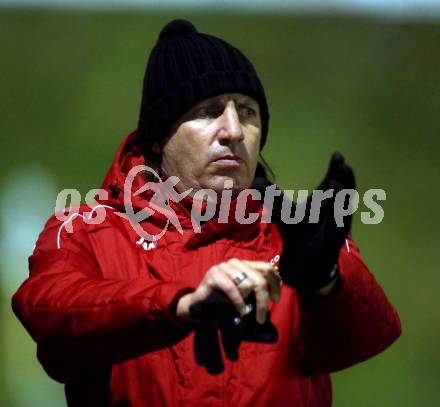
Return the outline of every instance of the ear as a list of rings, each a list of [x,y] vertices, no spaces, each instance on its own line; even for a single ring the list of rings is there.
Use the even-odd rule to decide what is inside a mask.
[[[161,154],[162,152],[162,147],[159,142],[154,142],[152,146],[152,152],[156,154]]]

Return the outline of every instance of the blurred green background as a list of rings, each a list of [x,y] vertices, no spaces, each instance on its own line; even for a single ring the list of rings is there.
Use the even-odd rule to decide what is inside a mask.
[[[353,233],[370,268],[401,315],[404,334],[389,350],[373,359],[334,375],[334,406],[440,406],[440,332],[438,288],[440,284],[438,241],[440,114],[440,21],[415,21],[354,16],[320,15],[249,15],[232,12],[77,11],[0,9],[0,102],[1,106],[0,217],[1,236],[0,291],[0,406],[65,406],[62,386],[47,377],[37,362],[34,343],[13,315],[10,306],[10,296],[27,275],[27,258],[46,219],[54,209],[57,192],[64,188],[78,188],[83,196],[90,188],[98,188],[124,135],[136,126],[142,80],[147,57],[161,27],[173,17],[190,18],[200,30],[222,37],[242,49],[254,63],[265,86],[271,110],[269,141],[263,155],[277,173],[277,180],[285,188],[298,189],[315,187],[325,172],[330,155],[335,150],[341,150],[355,170],[360,192],[370,188],[384,188],[387,193],[384,221],[378,225],[363,225],[357,212]]]

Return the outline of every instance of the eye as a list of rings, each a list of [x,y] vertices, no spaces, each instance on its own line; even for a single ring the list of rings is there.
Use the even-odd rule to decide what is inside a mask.
[[[220,116],[223,110],[219,107],[221,106],[213,105],[208,105],[202,107],[197,110],[197,115],[198,117],[207,118],[214,118]]]
[[[241,108],[241,113],[243,117],[248,118],[252,118],[256,116],[257,114],[257,113],[253,108],[246,106],[245,106]]]

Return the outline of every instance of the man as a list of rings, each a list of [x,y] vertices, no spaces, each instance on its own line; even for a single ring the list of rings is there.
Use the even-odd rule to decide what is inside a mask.
[[[400,335],[399,317],[364,264],[348,232],[349,224],[337,229],[326,206],[322,208],[323,219],[316,224],[283,225],[279,217],[279,199],[275,204],[274,223],[260,221],[265,209],[260,199],[245,199],[244,212],[260,214],[259,221],[242,224],[232,212],[240,209],[239,193],[258,183],[255,173],[265,176],[257,158],[267,139],[269,115],[263,87],[250,61],[238,50],[219,38],[198,32],[190,22],[176,19],[164,27],[150,56],[144,82],[139,128],[125,139],[102,186],[109,194],[93,211],[105,211],[103,222],[90,223],[90,208],[81,206],[79,214],[63,223],[54,216],[49,219],[30,258],[30,275],[13,297],[13,309],[38,345],[37,357],[51,377],[66,384],[66,396],[69,406],[166,406],[191,405],[266,406],[330,406],[332,397],[329,373],[353,365],[382,351]],[[335,156],[321,187],[326,190],[354,187],[354,177],[340,156]],[[167,188],[157,192],[145,187],[156,171]],[[216,215],[194,227],[194,217],[199,219],[213,201]],[[133,212],[147,209],[147,217],[136,225],[127,208],[127,197]],[[226,213],[214,198],[229,190],[231,200]],[[131,172],[146,163],[151,169],[151,174]],[[161,207],[155,193],[165,194],[167,208]],[[207,200],[199,199],[198,192],[212,190]],[[144,236],[161,236],[147,244]],[[224,346],[219,347],[218,332]],[[282,285],[277,270],[278,259]]]

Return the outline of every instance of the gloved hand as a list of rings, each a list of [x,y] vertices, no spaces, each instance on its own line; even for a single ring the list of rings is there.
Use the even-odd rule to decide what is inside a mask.
[[[286,196],[275,197],[271,219],[277,223],[283,242],[283,250],[279,264],[280,274],[284,283],[303,292],[310,292],[325,286],[338,277],[337,262],[340,250],[351,227],[352,215],[346,215],[342,226],[338,227],[335,218],[335,198],[337,193],[343,189],[355,189],[355,179],[352,169],[346,164],[343,156],[339,153],[333,153],[327,173],[317,190],[326,191],[333,188],[333,197],[324,200],[321,205],[318,223],[310,223],[309,219],[312,209],[312,202],[313,194],[309,196],[305,203],[297,204],[306,206],[304,219],[297,224],[286,224],[281,220],[282,201],[288,199]],[[254,187],[261,191],[272,183],[261,178],[255,180]]]
[[[216,290],[209,295],[205,300],[190,306],[191,317],[197,321],[195,331],[194,346],[195,360],[201,366],[205,366],[209,374],[217,374],[223,372],[224,368],[218,333],[220,332],[221,341],[225,355],[229,360],[234,361],[238,360],[238,350],[242,341],[273,343],[277,341],[278,337],[277,329],[270,320],[270,311],[265,323],[261,325],[256,322],[256,315],[255,294],[249,295],[245,302],[252,310],[246,316],[240,317],[236,309],[223,292]]]

